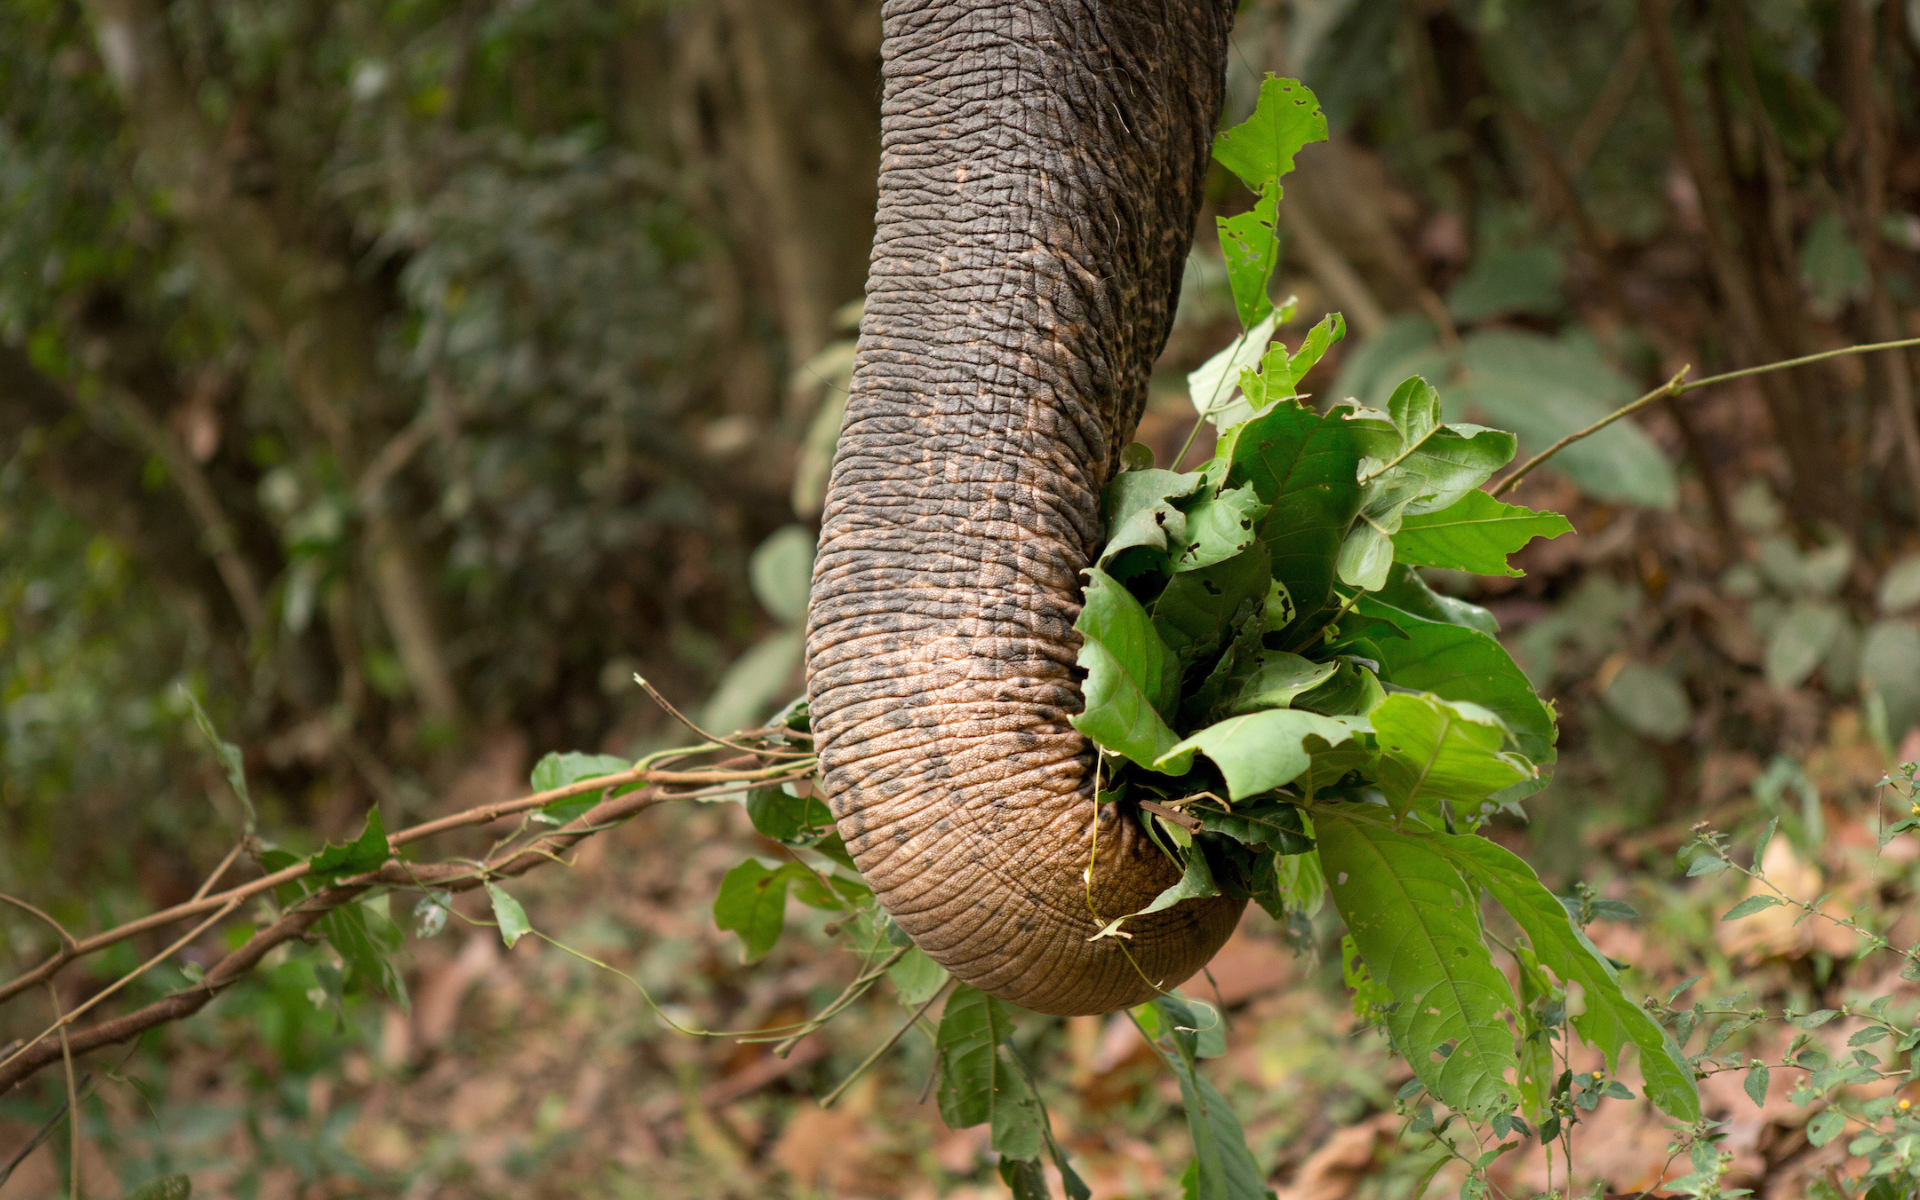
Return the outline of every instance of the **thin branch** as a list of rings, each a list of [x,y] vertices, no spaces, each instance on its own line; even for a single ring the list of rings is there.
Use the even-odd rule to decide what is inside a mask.
[[[830,1107],[843,1091],[859,1078],[875,1062],[898,1042],[902,1036],[918,1022],[930,1006],[945,993],[953,981],[949,979],[945,982],[915,1010],[899,1028],[857,1066],[819,1102],[822,1108]]]
[[[1665,398],[1675,397],[1719,383],[1783,370],[1845,356],[1898,349],[1920,345],[1920,337],[1850,346],[1728,372],[1689,382],[1682,382],[1690,367],[1684,368],[1666,383],[1587,427],[1562,438],[1529,460],[1492,490],[1493,497],[1503,496],[1528,474],[1568,446],[1594,434],[1608,426]]]
[[[798,762],[750,770],[741,769],[752,757],[724,761],[711,771],[657,771],[640,765],[627,771],[585,780],[510,801],[480,806],[399,831],[388,837],[391,850],[451,829],[487,824],[500,818],[543,807],[560,800],[635,783],[654,785],[699,785],[732,780],[757,781],[798,769]],[[310,869],[304,861],[245,884],[162,910],[77,942],[0,987],[0,1004],[53,976],[68,963],[142,933],[215,911],[230,900],[244,900],[308,875]]]
[[[192,1015],[256,966],[273,948],[303,936],[321,919],[378,886],[406,888],[432,887],[453,892],[472,890],[489,881],[521,875],[584,839],[661,803],[687,796],[655,786],[604,800],[559,829],[544,833],[529,845],[486,862],[415,864],[392,859],[370,872],[345,878],[305,897],[208,970],[197,983],[122,1016],[68,1034],[63,1025],[58,1038],[44,1036],[20,1048],[0,1066],[0,1094],[63,1056],[62,1040],[70,1047],[65,1053],[80,1054],[137,1036],[157,1026]],[[592,788],[574,784],[555,793],[575,794]]]

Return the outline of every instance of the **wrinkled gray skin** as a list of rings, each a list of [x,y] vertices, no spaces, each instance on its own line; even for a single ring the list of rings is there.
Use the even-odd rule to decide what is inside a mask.
[[[1101,1013],[1141,1002],[1195,973],[1226,940],[1245,902],[1212,897],[1125,922],[1126,938],[1092,938],[1110,919],[1142,909],[1179,874],[1130,818],[1108,806],[1095,821],[1091,746],[1068,722],[1083,706],[1074,674],[1082,575],[1101,543],[1100,495],[1140,417],[1151,367],[1169,331],[1221,102],[1231,0],[890,0],[884,7],[883,143],[877,227],[851,399],[827,494],[808,632],[809,698],[827,798],[858,867],[904,932],[961,980],[1027,1008],[1058,1014]]]

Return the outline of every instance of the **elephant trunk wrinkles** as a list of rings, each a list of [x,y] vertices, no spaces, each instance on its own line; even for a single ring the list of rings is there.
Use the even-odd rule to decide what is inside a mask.
[[[1102,540],[1100,495],[1144,407],[1149,372],[1169,330],[1222,98],[1231,0],[889,0],[884,7],[882,158],[877,228],[852,393],[826,500],[808,632],[809,695],[827,797],[856,863],[896,922],[937,962],[988,993],[1045,1013],[1098,1013],[1141,1002],[1200,968],[1228,936],[1245,902],[1217,897],[1127,921],[1124,937],[1092,938],[1110,918],[1139,911],[1179,875],[1132,819],[1093,805],[1092,748],[1068,721],[1083,705],[1074,674],[1082,575]]]

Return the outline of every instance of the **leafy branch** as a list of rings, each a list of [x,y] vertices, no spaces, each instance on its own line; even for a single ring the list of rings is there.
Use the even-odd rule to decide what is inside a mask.
[[[374,813],[362,838],[346,847],[332,847],[219,892],[211,889],[239,855],[230,853],[193,899],[83,939],[75,938],[51,918],[18,900],[12,903],[39,915],[59,932],[61,949],[0,988],[0,1003],[52,980],[75,961],[146,932],[201,917],[189,932],[106,989],[55,1020],[42,1033],[6,1048],[0,1056],[0,1094],[67,1054],[79,1055],[193,1014],[258,965],[276,947],[304,936],[378,887],[452,894],[481,888],[558,860],[571,847],[663,802],[716,797],[806,779],[814,770],[812,757],[792,758],[790,749],[772,742],[802,735],[783,729],[768,729],[741,736],[766,740],[766,756],[784,755],[770,764],[758,751],[702,767],[668,770],[650,764],[709,753],[721,748],[712,744],[660,754],[622,770],[598,772],[510,801],[479,806],[384,835]],[[300,891],[316,878],[326,882],[284,902],[276,918],[212,966],[192,984],[126,1014],[83,1028],[74,1028],[77,1019],[259,896]],[[520,814],[561,823],[520,841],[526,822],[502,846],[481,858],[409,863],[399,856],[402,848],[437,834],[484,825]],[[256,856],[265,868],[286,854],[255,845]],[[595,793],[604,796],[575,814],[567,810]]]

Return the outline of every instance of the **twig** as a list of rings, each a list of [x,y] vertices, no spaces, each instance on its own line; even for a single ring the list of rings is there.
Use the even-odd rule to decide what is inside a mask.
[[[235,861],[245,846],[244,839],[235,844],[232,848],[195,892],[191,899],[195,901],[202,900]]]
[[[1712,385],[1746,377],[1778,371],[1840,357],[1920,345],[1920,337],[1850,346],[1728,372],[1689,382],[1682,382],[1691,367],[1685,367],[1666,383],[1587,427],[1562,438],[1529,460],[1491,491],[1494,498],[1504,495],[1529,473],[1565,448],[1646,407],[1665,398],[1679,396]]]
[[[80,1161],[80,1127],[76,1086],[71,1051],[65,1028],[67,1018],[62,1015],[57,986],[50,980],[46,985],[60,1035],[60,1045],[65,1072],[66,1102],[70,1135],[69,1173],[70,1179],[69,1200],[78,1200]]]
[[[651,698],[684,726],[706,741],[738,750],[759,754],[776,754],[785,756],[804,755],[802,751],[756,750],[711,733],[701,728],[664,697],[648,680],[637,673],[632,677],[647,693]]]
[[[902,1036],[918,1022],[929,1007],[946,992],[953,980],[949,979],[931,996],[917,1008],[901,1026],[847,1075],[844,1079],[819,1101],[821,1108],[830,1107],[843,1091],[855,1081],[875,1062],[898,1042]]]

